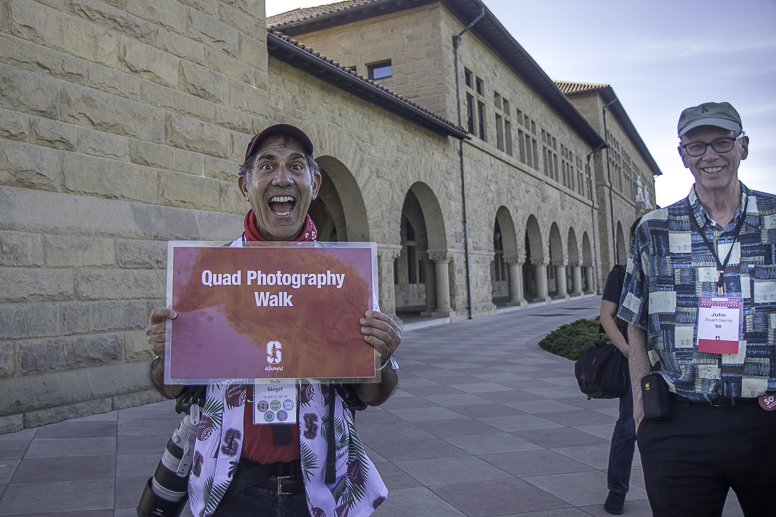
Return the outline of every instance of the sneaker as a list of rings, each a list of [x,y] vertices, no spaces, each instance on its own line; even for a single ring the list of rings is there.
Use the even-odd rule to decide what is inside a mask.
[[[604,510],[610,514],[619,515],[623,513],[624,504],[625,498],[625,494],[618,493],[613,491],[609,491],[608,495],[604,504]]]

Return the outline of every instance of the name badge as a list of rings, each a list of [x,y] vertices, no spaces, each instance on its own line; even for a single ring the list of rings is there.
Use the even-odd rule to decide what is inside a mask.
[[[742,300],[740,296],[731,295],[721,296],[701,295],[699,299],[697,340],[698,344],[698,351],[717,354],[737,354],[740,346],[740,329]]]
[[[297,422],[297,393],[296,384],[271,383],[269,384],[258,384],[254,385],[254,397],[253,424],[257,425],[270,424],[292,424]]]

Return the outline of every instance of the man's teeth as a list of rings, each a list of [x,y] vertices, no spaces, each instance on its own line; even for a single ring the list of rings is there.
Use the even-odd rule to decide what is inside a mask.
[[[711,167],[707,168],[704,168],[704,171],[708,173],[714,173],[718,172],[723,168],[721,167]]]
[[[276,203],[291,202],[295,200],[291,196],[287,196],[275,196],[270,199],[271,204],[272,202]]]

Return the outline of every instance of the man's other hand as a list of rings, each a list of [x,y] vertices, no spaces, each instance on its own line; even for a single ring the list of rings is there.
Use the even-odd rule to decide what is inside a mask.
[[[359,320],[361,327],[361,332],[364,336],[364,340],[376,349],[380,356],[380,360],[381,366],[384,366],[401,342],[401,330],[395,321],[388,316],[378,311],[371,311],[366,311],[365,316]]]
[[[177,318],[177,313],[171,309],[165,308],[154,308],[151,313],[150,318],[149,325],[145,330],[148,342],[151,345],[152,351],[156,356],[164,357],[165,353],[166,320],[171,320]]]

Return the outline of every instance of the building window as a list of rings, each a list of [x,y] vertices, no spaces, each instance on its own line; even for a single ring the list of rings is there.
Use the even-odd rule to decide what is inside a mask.
[[[475,90],[478,95],[483,95],[484,87],[483,81],[478,76],[476,79],[476,86]]]
[[[498,114],[496,114],[496,125],[497,147],[499,150],[504,151],[504,140],[503,121],[502,117]]]
[[[494,104],[496,108],[501,109],[502,107],[502,100],[501,96],[498,92],[494,92]]]
[[[467,129],[470,134],[474,134],[474,99],[471,95],[467,93],[466,96],[466,107],[467,125]]]
[[[472,73],[469,69],[464,69],[464,75],[465,85],[470,88],[472,87]]]
[[[484,104],[481,102],[477,102],[478,114],[477,112],[478,118],[478,128],[479,138],[484,141],[486,140],[485,127],[485,118],[484,114],[485,108]]]
[[[383,62],[367,65],[368,69],[368,78],[371,80],[378,80],[392,77],[392,65],[390,60]]]
[[[504,123],[505,140],[506,148],[506,152],[509,156],[513,156],[512,135],[511,124],[509,120],[505,120]]]
[[[519,158],[521,162],[526,163],[526,148],[524,140],[524,134],[522,130],[518,130],[518,138],[519,154]]]

